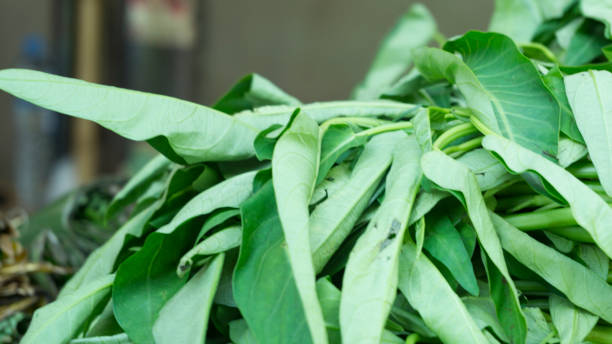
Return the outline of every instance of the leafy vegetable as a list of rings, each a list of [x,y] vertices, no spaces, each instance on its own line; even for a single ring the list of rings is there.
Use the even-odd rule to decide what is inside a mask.
[[[96,208],[93,217],[118,230],[88,258],[82,268],[68,281],[56,301],[38,310],[22,342],[27,343],[333,343],[504,343],[519,344],[612,343],[612,208],[610,103],[611,62],[609,1],[497,0],[490,33],[472,31],[444,42],[429,12],[421,4],[412,7],[387,37],[362,83],[354,90],[354,99],[303,104],[258,74],[247,75],[210,108],[167,97],[103,86],[28,70],[0,70],[0,89],[53,110],[94,121],[130,139],[147,141],[161,153],[133,177],[105,208],[90,198],[67,197],[34,218],[22,240],[37,253],[45,252],[45,224],[53,228],[86,211],[65,214],[61,209]],[[2,287],[39,268],[20,263],[15,247],[2,246]],[[442,49],[429,45],[434,39]],[[17,328],[14,320],[5,327]],[[58,258],[62,252],[51,246]]]

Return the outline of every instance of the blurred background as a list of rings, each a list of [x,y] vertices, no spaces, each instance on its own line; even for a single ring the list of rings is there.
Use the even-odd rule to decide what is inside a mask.
[[[256,71],[302,101],[345,99],[365,74],[382,38],[392,27],[395,21],[414,1],[390,0],[379,2],[368,0],[321,0],[299,1],[266,0],[250,1],[224,0],[20,0],[0,1],[0,69],[17,67],[35,69],[105,84],[174,96],[203,104],[211,104],[244,75]],[[31,212],[75,187],[105,176],[127,176],[154,154],[145,144],[130,142],[96,125],[45,111],[0,92],[0,211],[16,208]],[[493,7],[493,0],[422,0],[436,18],[441,32],[447,36],[460,34],[469,29],[486,29]]]

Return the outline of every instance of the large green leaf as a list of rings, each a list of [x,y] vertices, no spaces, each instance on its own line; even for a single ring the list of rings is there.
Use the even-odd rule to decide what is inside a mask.
[[[446,43],[444,47],[448,51],[461,54],[463,61],[458,57],[448,52],[433,48],[421,48],[415,52],[415,64],[426,77],[433,80],[446,79],[455,84],[464,96],[475,117],[489,129],[510,139],[540,154],[556,157],[558,141],[560,108],[557,101],[545,84],[530,60],[522,55],[512,40],[501,34],[472,31],[457,39]]]
[[[612,0],[580,0],[580,9],[584,16],[598,20],[605,24],[606,28],[605,34],[607,38],[612,38]]]
[[[594,272],[550,247],[543,244],[517,229],[496,214],[491,213],[491,217],[502,242],[503,248],[521,263],[533,271],[562,293],[574,304],[585,309],[609,322],[612,318],[612,287],[604,280]]]
[[[115,316],[118,322],[132,340],[138,343],[154,343],[153,332],[153,327],[160,311],[164,305],[186,282],[187,276],[179,278],[176,274],[176,264],[182,255],[192,244],[197,232],[198,226],[187,226],[168,235],[156,232],[148,236],[143,247],[123,262],[117,270],[112,296]]]
[[[598,317],[582,309],[575,306],[565,298],[555,294],[552,294],[549,299],[550,312],[553,323],[556,328],[561,340],[561,344],[580,344],[597,323]]]
[[[34,315],[27,332],[21,341],[24,344],[37,344],[41,343],[58,344],[66,343],[86,328],[83,328],[102,310],[108,299],[115,275],[102,275],[97,279],[84,285],[75,292],[59,298],[55,301],[37,310]]]
[[[340,321],[343,341],[349,343],[375,343],[380,342],[387,317],[396,294],[398,275],[398,263],[401,246],[416,194],[420,185],[421,175],[419,160],[421,153],[420,148],[414,136],[407,136],[403,133],[404,137],[396,144],[393,154],[393,162],[386,180],[386,192],[383,202],[352,250],[344,272],[340,313]]]
[[[150,161],[135,174],[115,196],[109,205],[106,212],[106,218],[107,220],[112,218],[122,209],[135,201],[146,192],[149,185],[158,177],[171,166],[171,162],[167,158],[162,155],[159,155]]]
[[[355,224],[364,210],[391,163],[393,147],[405,134],[398,132],[393,132],[375,136],[371,141],[367,143],[354,168],[347,183],[341,189],[331,193],[328,198],[316,207],[310,217],[310,243],[315,271],[319,272],[350,233]]]
[[[494,152],[501,157],[509,169],[517,173],[523,173],[529,171],[534,171],[544,178],[570,205],[571,212],[577,223],[589,233],[595,242],[608,256],[612,258],[612,209],[601,197],[569,172],[550,161],[541,157],[510,141],[496,135],[487,135],[483,141],[483,146],[487,149]]]
[[[448,284],[446,280],[426,256],[422,254],[417,257],[415,244],[408,242],[403,246],[400,259],[399,288],[411,304],[419,313],[429,328],[436,333],[444,343],[455,344],[471,343],[478,344],[488,343],[472,317],[461,300]]]
[[[602,54],[602,48],[611,42],[602,36],[604,29],[602,24],[589,20],[585,20],[576,30],[570,41],[562,61],[565,65],[574,66],[588,63]]]
[[[503,328],[499,322],[496,315],[495,306],[492,299],[486,296],[476,297],[467,296],[461,299],[463,303],[474,320],[481,330],[488,328],[499,338],[504,342],[509,342]]]
[[[153,328],[153,334],[156,344],[168,343],[201,344],[205,343],[209,313],[221,274],[225,254],[220,254],[209,264],[196,273],[162,308]]]
[[[425,6],[417,3],[412,6],[410,10],[401,17],[391,32],[387,35],[380,48],[364,80],[358,85],[353,94],[354,98],[361,99],[372,99],[377,98],[385,89],[393,84],[405,72],[411,61],[411,50],[418,47],[426,46],[432,39],[437,30],[435,21]]]
[[[71,294],[78,290],[84,285],[94,280],[103,275],[109,274],[113,271],[117,258],[123,247],[128,235],[139,237],[143,234],[145,226],[155,211],[159,208],[160,204],[154,204],[141,212],[127,222],[103,245],[92,252],[83,265],[78,271],[64,286],[59,297]]]
[[[31,70],[9,69],[0,71],[0,89],[45,108],[72,116],[93,121],[129,139],[136,140],[148,140],[157,149],[171,160],[181,163],[193,163],[205,161],[222,161],[243,159],[254,155],[253,141],[257,133],[257,129],[221,112],[193,103],[164,96],[106,86]]]
[[[257,107],[268,105],[299,105],[300,101],[286,93],[267,79],[257,74],[249,74],[243,78],[226,93],[222,98],[217,101],[213,107],[218,110],[229,114],[233,114],[245,110],[251,110]]]
[[[557,66],[549,71],[546,75],[543,76],[543,79],[554,95],[559,103],[560,107],[560,131],[570,138],[578,142],[584,143],[584,140],[578,128],[566,94],[566,88],[564,82],[563,75]]]
[[[333,118],[340,117],[371,117],[371,118],[383,116],[395,119],[406,117],[412,115],[419,107],[415,105],[386,100],[374,100],[370,101],[337,101],[312,103],[299,106],[300,110],[316,121],[320,123]],[[257,108],[251,111],[243,111],[233,116],[242,122],[246,123],[261,130],[266,129],[275,124],[286,125],[297,108],[297,106],[268,106]]]
[[[599,180],[608,195],[612,195],[612,98],[605,95],[612,90],[612,73],[605,71],[590,71],[567,76],[564,80],[568,99],[575,116],[578,127],[584,138],[591,159],[599,176]]]
[[[272,158],[272,177],[279,215],[288,249],[289,260],[304,309],[313,342],[318,343],[326,343],[327,339],[322,312],[316,296],[315,283],[315,275],[309,241],[309,206],[316,182],[319,165],[319,128],[316,122],[305,114],[300,112],[295,117],[288,128],[277,141]]]
[[[502,33],[521,43],[526,42],[530,42],[539,27],[544,21],[552,18],[561,17],[566,9],[575,1],[572,0],[495,0],[495,10],[488,30]]]
[[[243,240],[240,249],[240,256],[234,271],[233,284],[234,298],[252,333],[259,343],[294,343],[299,344],[312,342],[303,307],[289,261],[287,248],[277,210],[272,183],[268,183],[241,205],[241,211],[243,230]]]
[[[322,308],[327,330],[328,337],[331,344],[341,344],[341,338],[339,318],[339,312],[341,296],[341,291],[337,288],[326,278],[322,278],[317,281],[316,285],[318,298]]]
[[[256,171],[241,174],[228,179],[202,192],[188,201],[172,219],[169,223],[160,228],[157,232],[168,234],[173,232],[182,225],[192,219],[210,213],[216,209],[229,207],[234,208],[238,208],[242,202],[248,198],[252,192],[252,186]]]
[[[434,212],[426,218],[427,229],[424,244],[424,248],[435,258],[447,267],[453,276],[466,291],[475,296],[479,295],[479,290],[470,259],[467,251],[460,234],[454,226],[448,216],[440,212]]]
[[[508,336],[516,343],[524,343],[526,335],[526,324],[520,308],[517,291],[508,271],[499,239],[489,216],[487,208],[475,177],[468,167],[438,151],[432,151],[423,156],[421,163],[425,176],[443,188],[461,192],[463,196],[469,217],[476,231],[480,244],[490,262],[487,272],[490,278],[490,289],[495,301],[497,314]]]

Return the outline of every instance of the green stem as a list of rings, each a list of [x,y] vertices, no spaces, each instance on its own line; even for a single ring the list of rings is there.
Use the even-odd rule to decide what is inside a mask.
[[[538,212],[523,213],[507,216],[504,219],[517,228],[524,231],[541,230],[546,230],[553,233],[578,242],[592,243],[594,242],[589,233],[582,228],[578,226],[569,208],[556,209]]]
[[[410,335],[406,338],[405,344],[416,344],[417,342],[420,338],[418,334],[414,333]]]
[[[593,164],[587,163],[585,164],[581,164],[577,166],[568,168],[568,171],[574,175],[575,177],[585,179],[595,179],[599,178]]]
[[[484,135],[495,135],[495,132],[490,129],[483,124],[479,119],[474,116],[470,116],[470,120],[475,127]]]
[[[434,40],[438,43],[439,47],[443,47],[447,40],[445,36],[441,33],[438,30],[433,36]]]
[[[476,138],[469,140],[458,145],[453,146],[443,149],[443,152],[450,155],[454,158],[456,158],[464,153],[481,146],[481,141],[482,143],[483,137],[481,136]]]
[[[380,134],[385,132],[409,129],[413,127],[411,122],[399,122],[388,124],[377,126],[360,132],[355,135],[358,136],[364,136],[366,137],[375,135]]]
[[[439,136],[433,144],[433,147],[437,149],[442,149],[457,139],[470,134],[477,132],[476,128],[470,123],[464,123],[456,126],[446,131]]]
[[[524,280],[515,280],[514,282],[517,289],[518,289],[524,292],[549,292],[550,290],[545,286],[540,283],[534,281]]]
[[[533,230],[546,229],[556,227],[576,226],[577,224],[569,208],[562,208],[560,209],[555,209],[543,212],[535,213],[530,212],[506,216],[504,219],[514,226],[522,230]]]
[[[604,344],[607,343],[612,343],[612,327],[596,326],[587,336],[585,339],[587,341]]]
[[[322,123],[320,127],[321,128],[321,132],[325,132],[331,125],[340,124],[352,124],[357,125],[363,127],[374,127],[382,125],[390,122],[388,121],[374,118],[362,117],[335,117],[337,118],[332,118]]]

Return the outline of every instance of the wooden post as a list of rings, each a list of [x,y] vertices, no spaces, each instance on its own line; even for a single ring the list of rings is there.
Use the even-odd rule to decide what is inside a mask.
[[[77,78],[92,82],[100,82],[102,23],[102,0],[77,0],[76,74]],[[73,124],[72,139],[73,151],[80,183],[92,182],[98,168],[99,154],[99,145],[98,128],[94,123],[85,120],[75,119]]]

